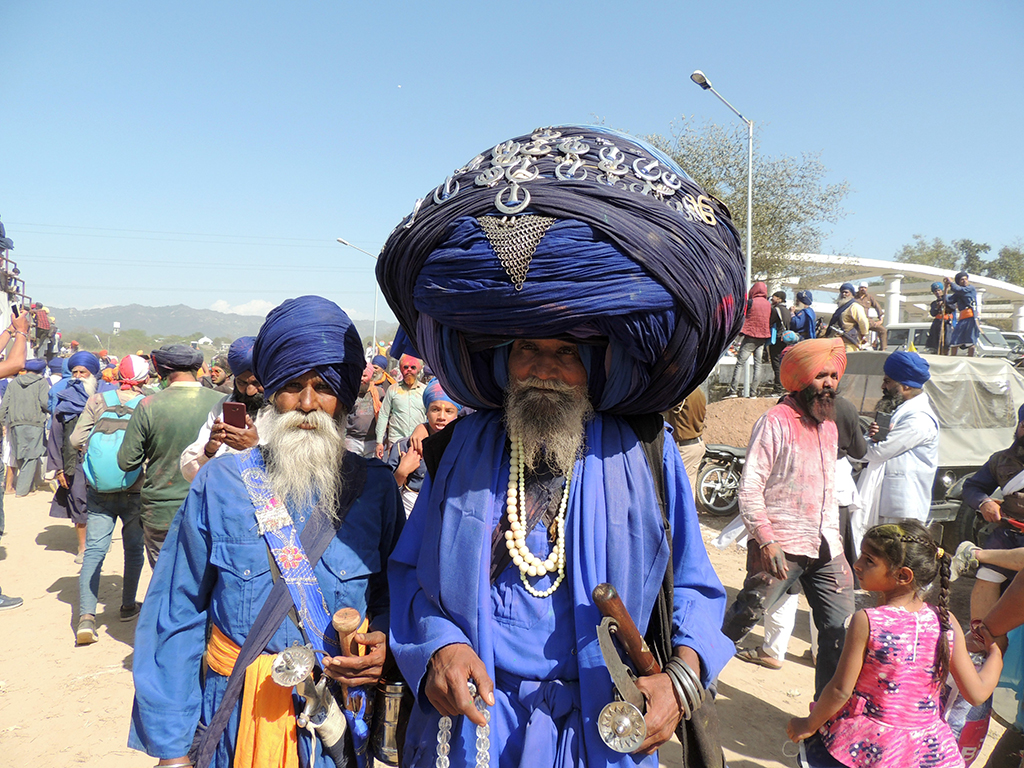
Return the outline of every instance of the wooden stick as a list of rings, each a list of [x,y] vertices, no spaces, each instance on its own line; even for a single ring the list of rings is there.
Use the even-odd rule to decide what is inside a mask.
[[[634,665],[639,676],[646,676],[660,673],[661,669],[638,630],[633,620],[626,610],[614,587],[609,583],[597,585],[593,592],[594,602],[602,614],[615,620],[618,625],[617,637]]]
[[[359,654],[354,642],[354,636],[358,631],[362,618],[357,610],[353,608],[342,608],[335,612],[332,618],[332,624],[339,636],[339,644],[342,656],[354,656]]]

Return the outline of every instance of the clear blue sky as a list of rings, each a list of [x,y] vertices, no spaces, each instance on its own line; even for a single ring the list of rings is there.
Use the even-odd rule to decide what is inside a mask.
[[[479,151],[538,126],[595,120],[638,134],[670,132],[672,121],[684,115],[731,126],[736,119],[721,103],[688,80],[693,69],[702,69],[720,92],[755,122],[763,153],[773,155],[820,152],[831,181],[846,179],[853,189],[824,251],[889,260],[914,234],[988,242],[995,250],[1024,236],[1020,212],[1024,179],[1022,5],[1015,0],[953,2],[641,2],[389,3],[57,2],[39,0],[0,7],[0,180],[0,213],[31,296],[53,306],[86,307],[130,303],[266,309],[293,295],[319,292],[363,319],[373,315],[373,259],[335,243],[339,235],[375,254],[415,201]]]

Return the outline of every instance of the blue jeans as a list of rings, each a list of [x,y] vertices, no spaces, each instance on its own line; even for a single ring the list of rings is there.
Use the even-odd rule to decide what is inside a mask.
[[[736,361],[729,387],[729,392],[736,393],[742,370],[747,359],[752,355],[754,355],[752,376],[750,384],[750,395],[755,397],[760,380],[760,376],[763,363],[763,350],[769,339],[743,336],[737,355]]]
[[[80,616],[96,613],[101,567],[110,547],[111,538],[118,518],[122,519],[122,535],[124,554],[124,564],[122,606],[134,606],[144,560],[143,547],[143,534],[140,517],[141,498],[139,493],[98,493],[89,487],[87,495],[88,520],[86,534],[86,544],[80,576]]]

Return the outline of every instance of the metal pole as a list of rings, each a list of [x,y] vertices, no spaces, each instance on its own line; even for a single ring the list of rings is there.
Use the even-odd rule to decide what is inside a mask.
[[[377,339],[378,298],[379,294],[379,287],[374,276],[374,308],[373,331],[373,351],[375,356],[378,352]],[[379,257],[351,243],[341,237],[335,239],[341,244],[350,247],[371,257],[376,261]]]

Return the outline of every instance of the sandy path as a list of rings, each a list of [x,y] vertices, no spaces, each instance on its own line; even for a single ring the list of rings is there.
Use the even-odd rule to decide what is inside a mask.
[[[48,518],[49,495],[38,493],[24,499],[5,496],[7,531],[0,544],[0,584],[6,594],[24,597],[25,606],[0,614],[0,645],[5,651],[0,669],[0,765],[101,766],[108,768],[144,768],[156,761],[125,747],[132,696],[131,665],[134,624],[118,621],[123,557],[118,528],[101,578],[98,643],[82,648],[75,648],[73,617],[77,618],[78,566],[74,565],[75,534],[68,522]],[[807,606],[803,601],[785,669],[776,672],[735,660],[721,673],[719,705],[725,751],[731,768],[795,765],[795,760],[784,757],[785,723],[792,715],[806,712],[813,692],[813,667],[802,656],[809,646]],[[709,546],[713,564],[733,596],[743,580],[743,554],[736,548],[723,552]],[[669,744],[662,752],[664,764],[678,765],[678,749]],[[704,533],[708,543],[722,522],[710,519]],[[1003,729],[993,722],[987,745],[989,749]],[[151,576],[147,565],[143,574],[143,590]],[[754,645],[761,638],[752,636],[747,642]],[[970,590],[968,579],[961,590]]]

